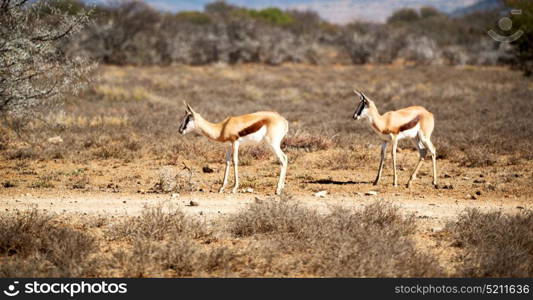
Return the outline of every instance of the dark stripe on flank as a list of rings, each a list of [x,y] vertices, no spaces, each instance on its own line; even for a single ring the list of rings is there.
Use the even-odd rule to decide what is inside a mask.
[[[263,119],[245,128],[238,133],[239,137],[242,137],[256,132],[263,126],[267,123],[267,119]]]
[[[416,126],[420,119],[420,115],[417,115],[416,117],[409,122],[401,126],[400,126],[399,130],[400,132],[411,129],[412,128]]]

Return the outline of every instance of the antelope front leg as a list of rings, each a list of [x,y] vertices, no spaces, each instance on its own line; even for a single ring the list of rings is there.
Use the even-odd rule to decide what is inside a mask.
[[[388,144],[387,142],[383,142],[381,149],[381,158],[379,167],[378,171],[377,176],[373,184],[373,185],[377,185],[378,184],[381,177],[383,167],[386,154],[386,149]]]
[[[232,190],[232,193],[236,193],[239,185],[238,170],[238,154],[239,142],[235,141],[233,144],[233,159],[234,169],[235,181],[234,186]]]
[[[397,179],[396,160],[396,156],[398,140],[397,137],[393,136],[392,139],[392,151],[393,169],[393,186],[396,187],[397,187]]]
[[[226,166],[222,185],[219,190],[219,193],[223,193],[225,187],[226,187],[228,179],[228,175],[230,170],[231,160],[231,146],[228,146],[227,150],[226,151]]]

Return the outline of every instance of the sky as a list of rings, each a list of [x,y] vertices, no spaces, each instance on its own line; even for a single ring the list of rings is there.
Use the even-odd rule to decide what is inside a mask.
[[[396,10],[405,7],[417,8],[428,5],[433,6],[444,12],[450,12],[457,8],[472,5],[480,0],[226,0],[227,3],[253,8],[278,7],[286,9],[313,10],[319,13],[321,17],[331,22],[343,24],[355,20],[360,20],[376,22],[383,22]],[[206,3],[214,2],[212,0],[145,0],[145,2],[158,9],[173,12],[187,10],[202,10]]]

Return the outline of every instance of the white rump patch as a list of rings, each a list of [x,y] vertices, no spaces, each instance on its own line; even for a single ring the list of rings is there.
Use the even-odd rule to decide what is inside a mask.
[[[253,133],[239,138],[238,141],[242,143],[257,143],[261,142],[264,138],[267,132],[266,126],[262,126],[259,130]]]

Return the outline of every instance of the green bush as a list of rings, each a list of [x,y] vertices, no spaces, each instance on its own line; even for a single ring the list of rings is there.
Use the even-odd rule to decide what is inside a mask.
[[[280,25],[286,25],[290,24],[294,22],[294,18],[289,14],[280,10],[279,8],[266,8],[261,10],[248,10],[248,14],[253,17],[259,19],[266,21],[273,24]]]

